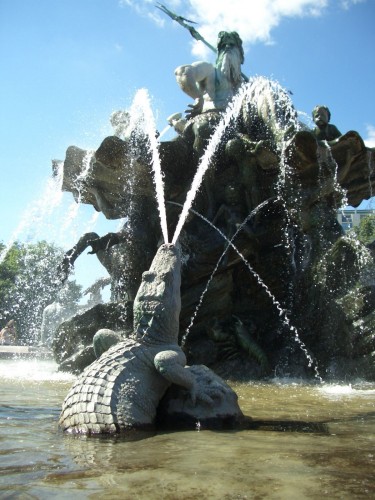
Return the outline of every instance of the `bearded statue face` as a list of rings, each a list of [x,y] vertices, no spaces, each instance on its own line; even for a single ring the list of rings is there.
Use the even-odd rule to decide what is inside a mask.
[[[216,63],[216,67],[219,71],[220,75],[223,77],[235,88],[239,87],[242,83],[241,70],[241,65],[244,61],[244,54],[242,46],[242,41],[237,32],[229,32],[223,31],[219,33],[217,43],[218,55]]]
[[[216,63],[216,67],[219,71],[231,84],[235,88],[239,87],[242,83],[241,70],[242,55],[240,50],[237,45],[227,44],[220,49]]]

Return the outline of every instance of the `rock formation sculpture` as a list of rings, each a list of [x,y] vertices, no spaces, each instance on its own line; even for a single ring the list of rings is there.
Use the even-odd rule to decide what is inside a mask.
[[[360,285],[361,268],[372,263],[370,252],[344,233],[337,221],[337,210],[346,203],[355,207],[372,195],[375,184],[374,150],[366,147],[358,133],[351,131],[337,137],[319,136],[300,123],[289,94],[276,83],[260,76],[237,88],[229,108],[215,104],[206,75],[203,79],[196,77],[198,95],[188,94],[197,100],[186,121],[179,119],[177,138],[158,144],[164,179],[169,234],[173,234],[183,204],[206,149],[235,101],[239,108],[223,128],[220,139],[212,151],[203,183],[179,238],[187,263],[182,272],[180,328],[179,336],[185,340],[184,349],[190,363],[204,363],[222,375],[243,378],[258,377],[271,374],[315,376],[306,354],[323,377],[356,375],[374,379],[373,354],[375,350],[373,334],[375,312],[372,306],[353,310],[350,299],[355,290],[362,294],[364,303],[373,304],[368,298],[374,291]],[[127,217],[125,238],[121,250],[126,267],[121,268],[126,281],[112,308],[124,303],[131,312],[133,298],[140,284],[142,272],[148,269],[161,237],[155,198],[148,137],[134,129],[123,139],[116,136],[106,138],[90,159],[85,178],[81,175],[87,162],[87,152],[73,146],[68,149],[64,165],[63,189],[71,192],[78,201],[91,204],[108,218]],[[77,336],[77,328],[68,322],[61,326],[54,348],[60,362],[64,344],[73,330]],[[239,255],[218,232],[197,214],[204,216],[231,239],[248,264]],[[189,68],[183,66],[177,72],[178,83],[186,92],[189,87],[184,79]],[[84,337],[88,346],[98,328],[113,327],[101,324]],[[225,256],[217,263],[228,246]],[[123,333],[129,335],[128,325]]]

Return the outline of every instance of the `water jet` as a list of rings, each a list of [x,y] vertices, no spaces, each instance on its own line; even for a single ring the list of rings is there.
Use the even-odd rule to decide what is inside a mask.
[[[64,164],[63,188],[76,196],[79,189],[82,202],[91,204],[109,218],[127,217],[129,230],[118,233],[118,237],[103,236],[106,252],[122,243],[123,262],[116,272],[122,274],[125,282],[114,303],[107,307],[117,310],[119,303],[130,311],[143,272],[148,269],[159,245],[173,234],[172,243],[180,242],[185,264],[182,269],[180,339],[188,327],[189,334],[185,347],[188,363],[204,363],[223,376],[229,372],[241,379],[264,377],[264,370],[238,346],[239,358],[229,364],[212,354],[219,350],[209,335],[213,319],[230,339],[236,330],[236,317],[248,329],[268,360],[269,376],[275,372],[304,377],[317,377],[317,365],[322,378],[361,376],[373,379],[375,375],[372,358],[375,347],[371,332],[375,312],[366,309],[366,329],[359,328],[358,318],[351,321],[345,298],[361,285],[356,278],[364,264],[357,250],[358,244],[346,239],[335,215],[345,199],[354,207],[370,196],[375,179],[368,167],[374,161],[374,150],[366,148],[360,136],[353,130],[326,141],[300,122],[289,94],[278,83],[262,77],[256,77],[235,87],[229,82],[226,104],[215,105],[207,90],[211,84],[211,67],[205,66],[200,95],[193,95],[187,79],[190,68],[185,66],[176,73],[179,85],[186,93],[197,100],[195,109],[182,121],[178,113],[178,135],[172,140],[158,142],[147,93],[139,91],[131,110],[127,132],[122,138],[115,136],[106,138],[93,156],[84,186],[80,188],[72,182],[84,168],[85,152],[75,147],[69,148]],[[231,247],[217,267],[226,244],[216,232],[188,214],[190,209],[200,213],[230,239],[236,234],[235,244],[243,259]],[[72,354],[72,349],[63,349],[63,345],[74,345],[69,340],[70,332],[79,332],[79,320],[61,325],[54,349]],[[118,330],[126,337],[132,330],[130,313],[128,323],[116,320],[110,324],[99,326]],[[83,335],[87,346],[95,334],[95,322],[91,330]],[[210,284],[203,305],[200,299],[209,278]],[[220,81],[221,99],[227,87]],[[252,276],[244,271],[247,267],[252,270]],[[242,232],[236,232],[243,220]],[[164,206],[164,196],[170,203]],[[199,313],[194,313],[199,303]]]

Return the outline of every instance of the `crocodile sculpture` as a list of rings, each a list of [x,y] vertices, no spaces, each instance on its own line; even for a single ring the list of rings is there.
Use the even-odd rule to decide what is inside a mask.
[[[154,258],[149,271],[143,273],[141,284],[134,302],[134,333],[132,338],[128,338],[113,346],[89,366],[85,370],[73,385],[64,402],[59,422],[60,427],[67,432],[81,434],[113,434],[132,429],[147,429],[153,427],[159,402],[168,388],[172,383],[188,389],[192,403],[198,399],[211,406],[215,399],[219,399],[226,393],[219,384],[200,385],[191,367],[186,366],[186,358],[178,343],[179,317],[181,306],[180,290],[181,274],[181,258],[179,246],[166,244],[160,247]]]

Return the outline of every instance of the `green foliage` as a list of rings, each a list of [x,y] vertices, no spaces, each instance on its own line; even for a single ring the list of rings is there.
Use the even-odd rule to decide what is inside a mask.
[[[14,285],[17,273],[19,268],[18,263],[18,258],[20,247],[18,243],[15,243],[9,250],[6,255],[4,262],[0,266],[0,305],[3,301],[2,299],[10,294]],[[5,250],[5,245],[0,242],[0,254]],[[1,309],[0,312],[1,315]]]
[[[29,343],[38,340],[43,311],[46,306],[55,301],[61,289],[60,285],[56,278],[56,269],[63,256],[64,250],[44,241],[31,244],[25,244],[15,243],[9,250],[0,266],[0,327],[4,326],[11,319],[15,319],[19,340]],[[81,287],[74,282],[67,282],[64,299],[77,304],[81,296]],[[0,243],[0,250],[4,250],[4,245]]]
[[[375,238],[375,215],[369,215],[360,220],[360,224],[356,227],[354,229],[357,237],[362,243],[367,244],[372,242]]]

